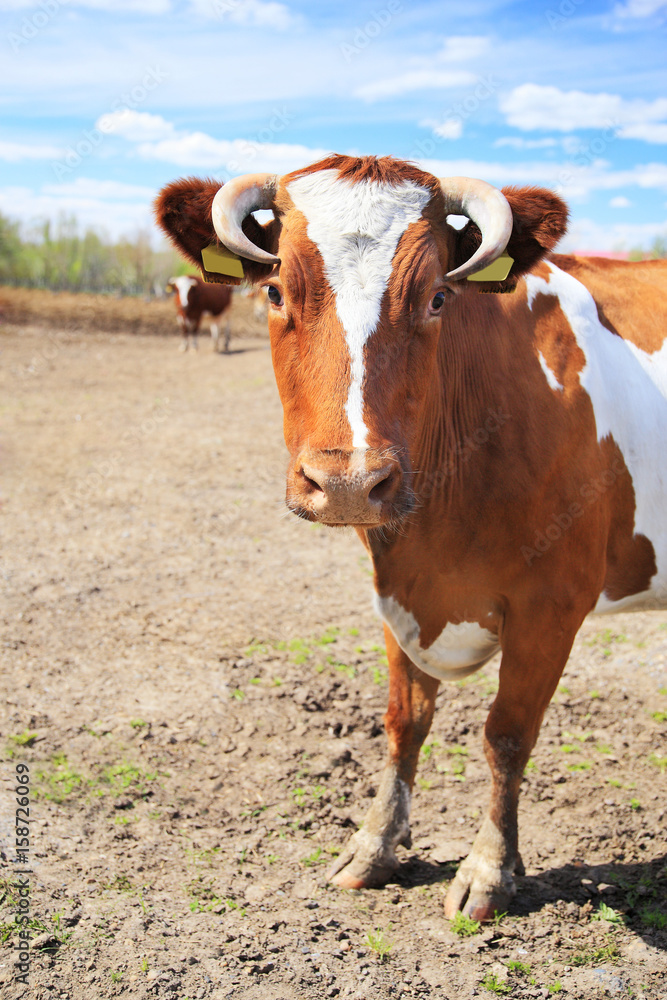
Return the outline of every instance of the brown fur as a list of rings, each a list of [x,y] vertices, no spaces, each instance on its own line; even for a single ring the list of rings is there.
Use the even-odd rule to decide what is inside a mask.
[[[514,260],[510,273],[504,282],[475,282],[476,291],[484,292],[512,292],[516,287],[518,278],[530,271],[549,251],[553,250],[567,230],[568,211],[561,199],[545,189],[507,187],[502,190],[512,209],[514,220],[512,232],[506,251]],[[455,267],[469,259],[481,243],[481,233],[476,225],[470,222],[460,231],[455,252]]]
[[[557,299],[537,294],[531,310],[521,276],[536,269],[566,231],[567,209],[553,193],[534,188],[504,190],[515,220],[507,250],[515,262],[505,282],[443,284],[443,275],[473,255],[481,236],[472,222],[459,233],[448,226],[438,180],[412,165],[387,158],[333,156],[282,179],[269,238],[282,263],[270,280],[284,291],[285,305],[271,309],[269,320],[275,372],[284,409],[285,440],[291,453],[287,500],[294,511],[316,521],[327,483],[336,486],[331,506],[347,514],[372,557],[377,594],[392,599],[413,616],[424,650],[450,625],[477,623],[497,638],[502,650],[499,690],[485,727],[485,751],[492,775],[491,805],[473,848],[447,893],[446,914],[461,910],[479,920],[507,907],[513,891],[513,873],[519,870],[517,807],[521,776],[578,629],[604,589],[611,598],[644,591],[656,568],[651,541],[634,533],[635,499],[631,479],[611,438],[599,445],[592,403],[577,377],[585,361]],[[365,345],[364,418],[368,446],[360,465],[345,411],[350,364],[344,333],[318,248],[309,240],[304,216],[294,210],[286,186],[296,176],[332,168],[347,180],[417,181],[433,193],[420,221],[409,226],[399,242],[376,330]],[[331,872],[337,884],[351,889],[384,881],[398,864],[394,847],[409,840],[404,788],[411,785],[419,749],[429,727],[438,683],[417,668],[387,632],[391,695],[386,724],[391,756],[366,823]],[[649,352],[662,345],[665,298],[657,290],[667,282],[664,266],[632,265],[633,270],[560,256],[555,262],[589,288],[608,324]],[[555,542],[538,551],[533,542],[576,505],[580,508]],[[540,350],[564,387],[563,393],[551,389],[539,364]],[[450,292],[438,318],[428,311],[434,287]],[[387,471],[364,500],[359,484]],[[380,511],[377,521],[366,525],[359,510]],[[607,484],[587,502],[587,492],[598,480]],[[510,295],[477,295],[478,291],[515,292]]]
[[[207,282],[235,285],[247,280],[254,283],[270,273],[271,267],[243,260],[244,279],[209,272],[204,269],[201,256],[202,250],[212,244],[220,245],[212,223],[211,208],[213,198],[222,185],[211,178],[203,179],[190,177],[174,181],[163,188],[154,202],[154,212],[157,223],[180,253],[199,269]],[[271,222],[264,228],[252,216],[244,222],[243,228],[248,238],[257,245],[271,252],[273,230]]]

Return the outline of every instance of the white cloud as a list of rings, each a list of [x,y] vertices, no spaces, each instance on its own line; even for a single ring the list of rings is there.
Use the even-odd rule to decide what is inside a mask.
[[[171,163],[187,169],[203,168],[233,175],[257,170],[286,173],[328,155],[332,150],[311,148],[304,145],[241,139],[217,139],[207,133],[178,130],[162,116],[124,109],[102,116],[96,123],[96,127],[105,132],[117,135],[134,144],[138,155],[144,159]],[[290,123],[290,115],[276,111],[263,133],[279,135]]]
[[[433,126],[433,131],[443,139],[455,140],[460,138],[463,133],[463,122],[459,119],[447,119],[443,123]]]
[[[329,154],[332,150],[316,149],[297,144],[266,143],[252,142],[244,139],[218,140],[202,132],[195,132],[154,143],[143,143],[138,148],[138,152],[144,159],[168,162],[187,169],[203,168],[231,174],[238,174],[255,171],[267,171],[283,174],[306,165]]]
[[[558,193],[568,202],[585,202],[593,192],[620,190],[635,187],[667,191],[667,164],[656,163],[640,165],[624,170],[613,170],[606,161],[599,160],[585,166],[576,166],[573,162],[541,161],[528,161],[517,163],[505,163],[496,161],[450,160],[418,159],[419,166],[438,177],[455,176],[464,176],[480,178],[498,186],[513,184],[521,186],[528,185],[541,185],[549,187]]]
[[[595,94],[573,91],[565,92],[556,87],[525,84],[516,88],[500,100],[500,107],[509,124],[524,131],[553,129],[566,132],[584,129],[620,128],[619,135],[623,137],[642,137],[638,136],[623,135],[623,130],[645,124],[658,122],[667,117],[667,99],[661,98],[650,102],[638,100],[628,101],[617,95],[603,93]]]
[[[174,125],[158,115],[131,110],[126,108],[103,115],[96,121],[96,127],[106,133],[112,133],[133,142],[146,141],[154,141],[168,138],[175,134]]]
[[[586,218],[581,218],[571,222],[569,230],[558,248],[561,252],[589,251],[600,250],[609,251],[630,250],[636,248],[648,249],[658,237],[664,239],[667,235],[667,221],[641,224],[623,223],[601,224]]]
[[[87,197],[64,193],[60,195],[43,191],[38,193],[24,186],[0,187],[0,212],[28,223],[49,219],[54,221],[73,214],[82,228],[92,227],[104,231],[113,238],[135,234],[139,229],[152,227],[151,202],[131,199],[127,201],[119,199],[108,201],[101,197]]]
[[[0,141],[0,159],[7,162],[16,163],[28,160],[33,160],[54,159],[63,155],[64,149],[50,145],[35,145],[6,141]]]
[[[592,191],[632,187],[655,188],[667,192],[667,164],[648,164],[621,171],[611,170],[608,164],[599,163],[586,168],[573,168],[570,164],[549,162],[525,162],[516,164],[458,159],[460,160],[419,160],[419,166],[438,177],[464,176],[481,178],[499,187],[512,184],[517,186],[542,185],[556,190],[567,201],[572,199],[573,195],[586,196]],[[583,248],[605,250],[650,246],[656,238],[667,236],[667,221],[652,223],[616,223],[605,225],[583,218],[579,218],[574,214],[567,234],[559,246],[560,252],[569,252]]]
[[[398,74],[384,77],[359,87],[353,95],[371,102],[422,90],[439,90],[470,86],[480,82],[478,76],[471,72],[451,65],[469,62],[483,55],[490,46],[490,38],[483,36],[451,36],[445,40],[441,50],[434,55],[411,60],[414,68]]]
[[[478,57],[487,51],[490,47],[491,39],[485,36],[450,36],[445,42],[443,49],[438,57],[448,62],[466,62]]]
[[[625,208],[630,207],[632,203],[627,197],[623,196],[617,196],[610,199],[609,205],[614,208]]]
[[[667,143],[667,123],[637,123],[639,124],[625,126],[619,130],[618,134],[621,138],[638,139],[655,144],[662,144]]]
[[[119,12],[141,14],[161,14],[168,13],[172,8],[171,0],[74,0],[75,4],[97,10],[109,11],[115,13]]]
[[[438,136],[443,139],[457,140],[463,135],[463,123],[461,119],[457,118],[449,118],[442,121],[431,119],[425,119],[419,122],[420,127],[430,129],[434,135]]]
[[[586,168],[573,168],[568,164],[548,162],[525,162],[516,164],[458,159],[460,160],[421,160],[418,165],[438,177],[463,176],[480,178],[500,187],[511,184],[520,186],[543,185],[556,190],[567,202],[575,194],[586,195],[595,190],[610,190],[635,186],[643,188],[657,188],[667,192],[667,165],[661,164],[642,165],[628,170],[614,171],[601,162]],[[558,250],[567,252],[583,248],[606,250],[650,246],[656,238],[667,236],[667,221],[646,224],[616,223],[605,225],[575,216]],[[563,184],[564,177],[569,177],[568,183]]]
[[[110,180],[100,180],[91,178],[79,177],[72,182],[60,184],[45,184],[41,189],[43,194],[59,197],[71,197],[87,199],[126,200],[136,200],[151,201],[155,194],[154,188],[141,185],[136,185]]]
[[[626,4],[617,4],[613,12],[616,17],[623,18],[640,19],[650,17],[659,12],[667,8],[667,0],[627,0]]]
[[[479,80],[473,73],[463,70],[450,70],[420,69],[385,78],[365,85],[356,90],[355,95],[367,101],[374,101],[397,96],[410,92],[420,90],[431,90],[450,89],[475,84]]]
[[[46,4],[46,10],[38,0],[0,0],[0,10],[10,11],[15,10],[29,10],[44,11],[50,16],[54,16],[62,8],[80,7],[95,10],[133,14],[161,14],[168,13],[171,9],[171,0],[53,0],[57,6],[55,10],[51,10],[53,4]]]
[[[191,8],[198,14],[205,17],[216,18],[239,26],[248,27],[270,28],[283,31],[299,22],[285,4],[268,0],[190,0]]]
[[[497,148],[508,147],[519,149],[553,148],[560,145],[560,141],[553,138],[546,138],[533,140],[525,139],[521,137],[502,137],[495,140],[493,145]]]
[[[555,162],[535,162],[505,163],[498,161],[478,161],[467,159],[447,160],[421,159],[418,164],[425,170],[439,177],[456,176],[464,176],[483,179],[498,186],[509,184],[541,184],[555,187],[558,183],[559,175],[563,170],[563,165]]]

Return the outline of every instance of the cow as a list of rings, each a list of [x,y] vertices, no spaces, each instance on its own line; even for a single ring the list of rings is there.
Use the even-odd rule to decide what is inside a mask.
[[[553,192],[537,188],[496,188],[473,178],[439,178],[396,159],[334,155],[285,176],[245,175],[224,185],[190,179],[167,185],[156,202],[157,217],[193,263],[201,263],[201,248],[218,241],[242,258],[246,280],[267,286],[271,345],[288,449],[286,504],[298,517],[324,525],[354,527],[373,562],[376,607],[383,620],[389,666],[388,710],[384,719],[389,753],[371,809],[328,875],[343,888],[382,886],[398,869],[397,845],[410,845],[409,809],[419,752],[432,721],[439,682],[466,677],[500,651],[499,687],[484,728],[484,749],[491,774],[491,800],[468,857],[463,861],[445,896],[445,915],[487,920],[507,909],[516,890],[514,875],[523,871],[518,842],[517,803],[525,767],[578,630],[588,614],[667,607],[666,475],[663,445],[667,431],[667,359],[663,341],[667,308],[667,264],[663,261],[632,263],[555,254],[554,249],[566,230],[567,207]],[[271,208],[275,218],[262,227],[250,213]],[[468,217],[460,230],[447,221],[450,215]]]
[[[190,341],[197,350],[197,334],[202,316],[206,313],[212,315],[211,334],[214,352],[218,352],[221,316],[230,308],[232,297],[232,288],[226,284],[209,284],[198,277],[188,276],[170,277],[166,287],[166,292],[176,292],[175,300],[177,312],[177,320],[183,336],[179,350],[187,351]],[[223,347],[225,353],[229,352],[230,332],[229,320],[227,316],[225,324]]]

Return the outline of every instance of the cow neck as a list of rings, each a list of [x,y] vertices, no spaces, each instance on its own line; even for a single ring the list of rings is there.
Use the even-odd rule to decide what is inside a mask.
[[[510,351],[510,331],[506,319],[506,310],[497,299],[466,291],[457,298],[443,318],[435,360],[419,423],[412,460],[416,473],[414,486],[422,509],[438,508],[441,514],[448,514],[460,523],[460,514],[469,510],[472,501],[477,508],[484,466],[489,463],[498,446],[498,438],[508,414],[508,398],[516,356],[512,359]]]

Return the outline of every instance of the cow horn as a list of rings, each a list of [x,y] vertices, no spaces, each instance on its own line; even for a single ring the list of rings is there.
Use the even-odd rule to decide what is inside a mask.
[[[212,220],[216,234],[225,247],[241,257],[264,264],[276,264],[279,258],[254,245],[246,236],[242,230],[242,223],[247,216],[258,209],[272,209],[279,177],[266,173],[244,175],[233,179],[218,190],[212,202]]]
[[[446,275],[448,279],[463,279],[481,270],[502,254],[508,243],[513,228],[513,216],[509,203],[501,191],[481,180],[462,177],[440,178],[440,184],[444,197],[447,214],[457,214],[466,216],[478,226],[482,235],[482,243],[470,259]]]

